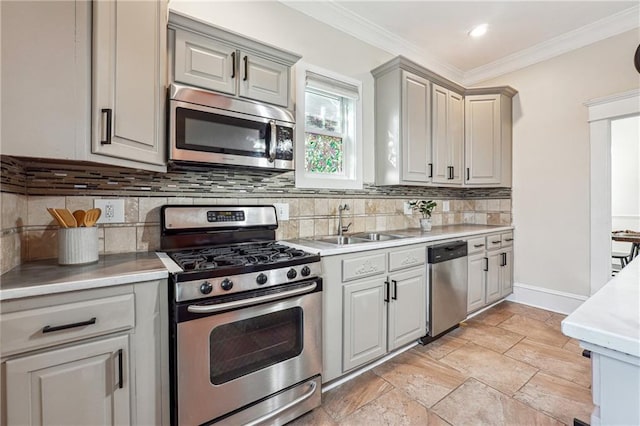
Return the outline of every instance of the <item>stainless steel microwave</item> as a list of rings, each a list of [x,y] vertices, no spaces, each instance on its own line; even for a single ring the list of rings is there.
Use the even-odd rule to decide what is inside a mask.
[[[287,109],[271,105],[225,96],[201,89],[176,84],[172,84],[169,89],[169,160],[175,162],[188,162],[201,164],[219,164],[287,170],[294,170],[294,118],[292,113]]]

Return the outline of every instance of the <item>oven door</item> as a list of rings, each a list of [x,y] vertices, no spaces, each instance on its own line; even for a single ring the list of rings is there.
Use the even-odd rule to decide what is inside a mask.
[[[170,100],[170,160],[186,161],[202,163],[213,163],[281,169],[293,169],[293,124],[276,120],[228,110],[173,100]]]
[[[238,307],[233,310],[212,314],[202,313],[202,317],[179,322],[177,328],[176,376],[177,381],[178,423],[183,426],[208,422],[317,375],[321,374],[321,315],[322,293],[316,291],[243,308],[242,300],[230,302]],[[298,284],[293,292],[311,291],[322,282],[318,280]],[[189,312],[198,315],[212,305],[193,304],[188,307]],[[283,291],[283,295],[293,291]],[[271,294],[270,298],[278,297]],[[252,299],[244,301],[251,303]]]

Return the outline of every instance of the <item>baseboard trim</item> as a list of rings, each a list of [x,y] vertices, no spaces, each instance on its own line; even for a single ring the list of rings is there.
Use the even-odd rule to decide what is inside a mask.
[[[563,314],[569,314],[582,304],[589,297],[580,295],[558,291],[536,286],[520,283],[514,283],[513,289],[513,293],[507,297],[507,300],[535,307],[544,309]]]

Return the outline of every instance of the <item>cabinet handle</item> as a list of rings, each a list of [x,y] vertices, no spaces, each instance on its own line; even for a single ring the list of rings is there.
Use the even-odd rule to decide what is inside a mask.
[[[501,240],[496,240],[498,241],[492,241],[492,244],[500,244],[501,242]]]
[[[392,299],[395,300],[397,300],[397,282],[396,280],[392,280],[393,286],[394,286]]]
[[[484,271],[488,272],[489,268],[489,266],[488,257],[484,257],[485,263]]]
[[[432,178],[433,176],[433,163],[428,163],[429,171],[429,176],[427,177]]]
[[[81,322],[74,323],[57,326],[52,326],[48,325],[42,328],[42,333],[46,333],[58,331],[73,328],[81,327],[89,325],[92,325],[96,323],[96,317],[94,317],[89,320]]]
[[[501,253],[501,262],[500,266],[506,266],[506,253]]]
[[[107,144],[111,144],[112,136],[112,109],[102,109],[101,112],[103,115],[106,114],[106,126],[105,124],[106,130],[106,135],[105,139],[100,141],[100,143],[104,145]]]
[[[470,179],[470,169],[468,166],[466,169],[466,180],[469,181]]]
[[[244,76],[243,81],[247,81],[248,77],[248,57],[245,55],[243,59],[244,63]]]
[[[453,166],[451,166],[451,178],[453,181],[455,174],[455,167]]]
[[[389,287],[390,283],[387,281],[384,282],[385,286],[385,293],[384,302],[389,302]]]
[[[231,77],[232,79],[235,78],[236,70],[236,53],[235,51],[231,53],[232,61],[232,70]]]
[[[474,248],[479,248],[484,246],[484,244],[474,244]]]
[[[123,367],[123,349],[119,349],[117,353],[118,361],[118,388],[121,389],[125,386],[123,382],[124,378]]]
[[[514,240],[512,239],[514,238],[505,238],[505,241],[509,242]]]

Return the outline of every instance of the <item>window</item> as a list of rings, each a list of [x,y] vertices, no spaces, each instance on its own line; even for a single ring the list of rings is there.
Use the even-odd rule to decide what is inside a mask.
[[[361,107],[360,95],[361,89],[361,82],[304,64],[298,64],[297,69],[298,77],[296,111],[297,140],[296,171],[296,187],[311,188],[362,189]]]

